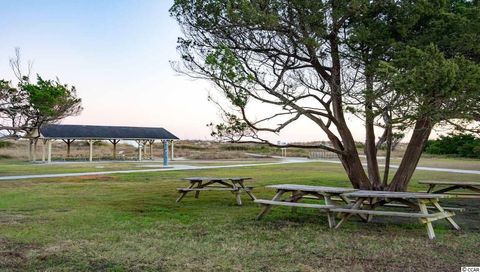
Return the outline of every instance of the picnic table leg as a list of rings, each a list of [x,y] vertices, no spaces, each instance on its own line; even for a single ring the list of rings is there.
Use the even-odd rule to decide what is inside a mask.
[[[427,192],[427,193],[431,193],[433,190],[435,186],[435,184],[430,184],[428,189]]]
[[[240,205],[242,205],[242,202],[240,194],[240,190],[237,188],[236,192],[235,190],[234,192],[237,204]]]
[[[299,201],[301,197],[296,197],[296,195],[302,193],[298,191],[292,191],[291,193],[291,197],[287,200],[286,201],[294,202],[298,202],[298,199]],[[296,213],[297,211],[297,207],[291,207],[291,211],[292,213]]]
[[[340,194],[339,196],[346,204],[350,204],[351,203],[350,199],[349,199],[346,197]]]
[[[370,205],[370,209],[374,209],[374,204],[376,200],[377,202],[377,198],[372,198],[368,201],[371,203],[369,203]],[[371,222],[371,221],[373,218],[373,214],[368,214],[370,215],[367,215],[365,222]]]
[[[429,237],[429,239],[433,240],[435,237],[434,229],[433,228],[432,224],[428,219],[427,217],[420,219],[422,223],[425,223],[427,228],[427,232]],[[418,203],[420,210],[422,214],[428,215],[428,210],[426,206],[425,201],[420,200]]]
[[[183,191],[179,194],[181,195],[177,198],[176,203],[180,202],[183,198],[189,191]],[[197,182],[198,181],[191,181],[190,184],[191,185],[187,188],[190,189],[194,187],[194,186]]]
[[[352,217],[352,213],[344,213],[341,219],[335,227],[335,229],[338,229],[351,215]],[[356,210],[360,208],[362,206],[365,199],[366,198],[358,198],[354,205],[349,209],[354,210]]]
[[[231,184],[227,183],[223,184],[234,189],[232,192],[235,196],[235,197],[237,204],[238,205],[242,205],[242,202],[240,192],[240,188],[242,187],[238,187],[235,181],[231,180],[230,179]]]
[[[243,190],[247,193],[252,200],[254,200],[257,198],[253,195],[254,194],[249,191],[249,189],[248,191],[244,185],[244,181],[243,180],[239,180],[238,183]]]
[[[450,217],[446,217],[445,219],[457,230],[460,230],[460,228],[456,222]],[[442,213],[446,213],[445,211],[436,200],[432,200],[433,205]]]
[[[262,209],[258,215],[257,214],[256,220],[260,220],[264,215],[270,211],[271,207],[271,205],[263,205]],[[279,190],[272,199],[274,201],[279,200],[281,197],[285,192],[286,191],[280,190]]]
[[[195,198],[198,199],[199,197],[200,191],[196,191],[195,194]],[[199,181],[198,188],[202,188],[202,181]]]
[[[328,220],[329,228],[331,229],[335,227],[335,217],[333,213],[328,208],[326,211]],[[334,205],[334,204],[331,199],[331,196],[329,195],[324,195],[325,204],[328,205]]]

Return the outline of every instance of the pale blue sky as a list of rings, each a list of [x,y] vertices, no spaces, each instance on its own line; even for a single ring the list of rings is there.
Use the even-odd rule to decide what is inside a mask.
[[[168,10],[173,2],[168,0],[20,0],[0,0],[0,31],[2,35],[0,45],[0,78],[14,79],[7,60],[14,54],[14,47],[20,47],[24,61],[34,60],[33,71],[47,78],[59,77],[62,82],[75,85],[79,95],[83,100],[84,111],[80,116],[68,118],[61,123],[82,124],[148,126],[163,126],[182,138],[195,139],[208,139],[210,131],[205,124],[218,120],[217,110],[213,104],[207,101],[207,93],[211,88],[209,83],[189,79],[183,76],[176,75],[169,65],[169,60],[177,60],[176,40],[181,33],[175,20],[169,17]],[[285,141],[325,139],[319,129],[304,119],[299,124],[289,129],[279,137],[274,137]],[[354,133],[360,138],[363,133],[355,129]]]

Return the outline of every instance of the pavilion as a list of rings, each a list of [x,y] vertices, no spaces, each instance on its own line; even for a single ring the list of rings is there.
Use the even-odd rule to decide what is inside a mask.
[[[39,139],[43,140],[42,161],[51,162],[52,145],[52,141],[61,140],[67,144],[67,156],[70,156],[70,145],[76,140],[86,140],[89,144],[89,161],[92,162],[93,158],[93,145],[94,141],[105,140],[113,144],[113,159],[116,159],[116,146],[120,140],[135,141],[138,145],[138,160],[142,161],[142,149],[145,154],[148,143],[150,156],[152,159],[152,153],[153,143],[157,140],[163,142],[163,164],[168,166],[169,152],[169,143],[171,143],[171,154],[173,160],[174,150],[173,141],[180,139],[162,127],[134,127],[114,126],[80,125],[52,125],[42,126],[39,131]]]

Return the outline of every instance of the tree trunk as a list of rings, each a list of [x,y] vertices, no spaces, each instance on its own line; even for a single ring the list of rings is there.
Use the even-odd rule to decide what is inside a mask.
[[[404,156],[400,165],[388,189],[388,190],[393,191],[405,191],[410,180],[415,170],[424,148],[427,141],[429,137],[433,127],[432,121],[427,117],[423,117],[417,121],[411,138],[406,150]]]
[[[387,138],[386,142],[386,146],[385,165],[384,174],[382,184],[382,188],[387,188],[388,184],[388,180],[390,167],[390,163],[392,147],[392,136],[393,130],[391,125],[387,123],[387,134],[386,138]]]
[[[356,189],[371,190],[371,184],[365,172],[361,161],[356,150],[353,152],[348,152],[348,155],[339,156],[343,166],[352,185]]]
[[[367,162],[368,176],[374,190],[381,190],[379,168],[377,158],[377,149],[375,141],[374,122],[373,107],[372,103],[373,91],[373,79],[371,75],[366,75],[365,107],[365,121],[366,135],[365,146],[364,151],[366,156]]]
[[[343,149],[346,154],[339,156],[343,166],[354,188],[361,189],[371,189],[371,184],[365,172],[355,145],[355,142],[346,122],[343,110],[341,78],[341,69],[340,54],[338,48],[338,38],[335,34],[330,39],[330,44],[331,50],[330,54],[332,58],[331,79],[328,81],[331,89],[332,110],[337,122],[336,127],[342,141]]]

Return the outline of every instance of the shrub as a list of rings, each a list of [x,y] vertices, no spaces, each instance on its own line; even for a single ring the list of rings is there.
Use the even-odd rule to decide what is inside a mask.
[[[13,144],[11,142],[5,141],[0,141],[0,148],[4,148],[11,147]]]
[[[468,134],[459,134],[455,135],[442,136],[437,140],[429,140],[426,145],[425,152],[429,154],[452,155],[462,157],[476,158],[480,158],[480,139],[472,135]]]

